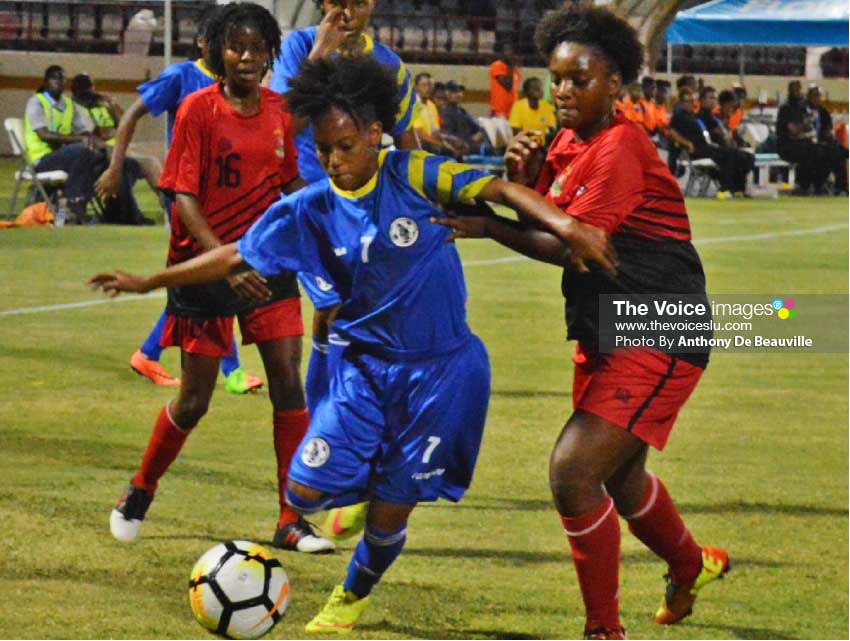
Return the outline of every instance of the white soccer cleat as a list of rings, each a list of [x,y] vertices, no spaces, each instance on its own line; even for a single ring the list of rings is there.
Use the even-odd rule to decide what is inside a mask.
[[[273,538],[272,545],[277,548],[311,554],[321,554],[334,552],[336,546],[332,541],[316,534],[308,523],[302,517],[297,520],[277,529]]]
[[[110,530],[114,538],[123,542],[131,542],[137,538],[145,515],[153,499],[145,490],[130,485],[122,496],[117,505],[110,514]]]

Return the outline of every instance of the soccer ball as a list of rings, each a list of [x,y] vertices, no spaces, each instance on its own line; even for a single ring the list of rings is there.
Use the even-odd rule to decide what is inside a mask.
[[[265,634],[282,618],[290,599],[288,578],[280,563],[275,559],[260,545],[245,541],[231,541],[218,544],[203,554],[192,569],[189,584],[189,600],[191,609],[198,622],[204,627],[220,635],[238,639],[255,639]]]

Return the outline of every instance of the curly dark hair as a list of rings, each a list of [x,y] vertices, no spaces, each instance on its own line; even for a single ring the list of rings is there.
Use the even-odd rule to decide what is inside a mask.
[[[214,12],[204,33],[207,43],[210,70],[217,75],[223,77],[225,73],[222,52],[234,30],[247,26],[256,30],[261,34],[269,53],[269,67],[271,68],[281,52],[281,31],[277,21],[271,13],[262,6],[252,3],[239,3],[234,2],[222,6]]]
[[[393,128],[400,102],[394,74],[371,57],[357,58],[334,56],[314,62],[304,60],[297,75],[290,81],[289,88],[285,95],[290,112],[315,124],[332,108],[336,108],[348,114],[360,129],[376,121],[381,123],[384,131],[389,133]]]
[[[619,72],[622,76],[623,84],[627,85],[635,81],[643,64],[643,49],[635,30],[623,19],[606,9],[598,7],[578,7],[570,6],[547,14],[538,25],[535,31],[535,44],[542,55],[548,60],[555,48],[562,42],[574,42],[595,47],[604,55],[611,72]]]

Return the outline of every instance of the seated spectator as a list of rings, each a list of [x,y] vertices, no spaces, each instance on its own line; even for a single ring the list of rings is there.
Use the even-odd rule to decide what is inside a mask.
[[[652,111],[655,128],[651,137],[656,146],[669,151],[668,164],[672,173],[676,176],[676,163],[679,149],[689,149],[691,146],[689,142],[669,127],[670,117],[667,106],[668,96],[670,84],[659,80],[656,85],[653,101],[648,106]]]
[[[415,76],[414,85],[419,101],[413,117],[412,126],[422,148],[432,153],[458,158],[462,157],[462,143],[448,135],[443,135],[438,107],[432,98],[434,83],[429,73],[420,73]]]
[[[670,123],[670,128],[688,142],[685,146],[692,159],[709,158],[714,161],[718,168],[720,187],[719,195],[728,196],[734,193],[746,193],[746,178],[753,165],[752,155],[733,148],[718,145],[711,139],[709,129],[702,119],[694,114],[695,93],[687,88],[681,90],[678,103],[679,108],[675,111]],[[709,114],[714,106],[709,99],[701,111],[701,117],[707,109]]]
[[[485,133],[477,122],[461,105],[464,97],[465,87],[453,81],[449,81],[446,85],[446,104],[440,109],[441,133],[448,134],[461,141],[463,155],[475,154],[488,155],[492,154],[492,147],[486,137]]]
[[[792,81],[788,86],[788,99],[780,108],[777,123],[777,151],[782,159],[797,164],[797,185],[794,193],[798,195],[808,195],[813,188],[816,194],[824,193],[826,180],[831,172],[835,175],[836,188],[839,192],[847,190],[847,179],[846,166],[847,152],[836,143],[832,135],[831,118],[827,111],[820,106],[820,91],[816,88],[811,89],[807,100],[802,94],[802,84],[798,81]]]
[[[807,95],[807,110],[810,115],[815,133],[815,139],[818,149],[818,157],[826,173],[821,181],[815,183],[816,193],[826,193],[825,182],[829,174],[833,175],[835,183],[835,192],[840,193],[848,191],[847,161],[848,157],[847,149],[842,146],[836,139],[831,115],[822,105],[822,95],[819,87],[813,85],[809,89]]]
[[[744,109],[746,108],[747,92],[746,88],[736,82],[732,89],[737,104],[736,109],[729,119],[728,125],[731,130],[737,131],[744,117]]]
[[[161,164],[157,158],[150,156],[128,156],[124,163],[122,181],[116,199],[104,203],[103,222],[122,224],[153,224],[152,220],[148,219],[142,215],[132,190],[132,185],[140,178],[144,176],[153,191],[157,194],[157,183],[161,169]],[[70,85],[75,104],[85,111],[95,126],[94,133],[105,142],[107,159],[115,144],[115,134],[123,109],[108,96],[95,92],[91,77],[84,73],[74,77]]]
[[[653,131],[655,127],[652,113],[646,108],[646,104],[641,83],[637,82],[630,84],[627,88],[627,95],[622,101],[622,110],[627,119],[642,126],[647,133]]]
[[[65,77],[63,69],[56,64],[46,68],[43,82],[36,93],[27,102],[24,121],[24,147],[29,160],[38,172],[60,170],[69,173],[64,188],[64,193],[68,201],[72,216],[69,222],[81,223],[85,220],[86,205],[94,197],[94,180],[107,165],[103,150],[105,143],[93,133],[93,124],[80,107],[76,108],[70,96],[64,95]]]
[[[740,124],[742,111],[739,105],[739,101],[735,93],[730,90],[722,90],[718,96],[717,100],[718,104],[716,116],[727,137],[729,143],[733,146],[739,148],[747,147],[746,143],[737,130]]]
[[[653,102],[657,87],[655,79],[649,76],[644,76],[641,81],[642,96],[640,103],[645,115],[644,124],[647,131],[650,135],[656,130],[658,125],[655,121],[655,111]]]
[[[543,92],[543,85],[539,78],[529,78],[522,84],[522,92],[524,97],[517,101],[512,107],[509,119],[509,123],[514,134],[524,131],[533,132],[539,132],[539,143],[544,145],[554,132],[557,123],[552,105],[542,100]]]

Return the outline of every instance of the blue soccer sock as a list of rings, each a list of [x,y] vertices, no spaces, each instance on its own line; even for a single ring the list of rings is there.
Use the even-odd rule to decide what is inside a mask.
[[[222,373],[226,378],[235,370],[240,367],[237,348],[236,340],[235,336],[232,341],[232,348],[229,355],[222,357],[220,366]]]
[[[384,573],[401,553],[406,540],[406,525],[395,532],[386,532],[367,526],[363,537],[357,546],[348,568],[348,573],[343,585],[345,590],[351,591],[359,598],[363,598],[368,595]]]
[[[164,348],[160,346],[160,342],[162,335],[167,315],[164,310],[155,325],[141,347],[140,350],[147,359],[154,361],[159,361]]]
[[[305,390],[307,406],[311,416],[315,414],[316,408],[320,400],[328,394],[329,386],[328,357],[328,345],[314,340],[305,381]]]

